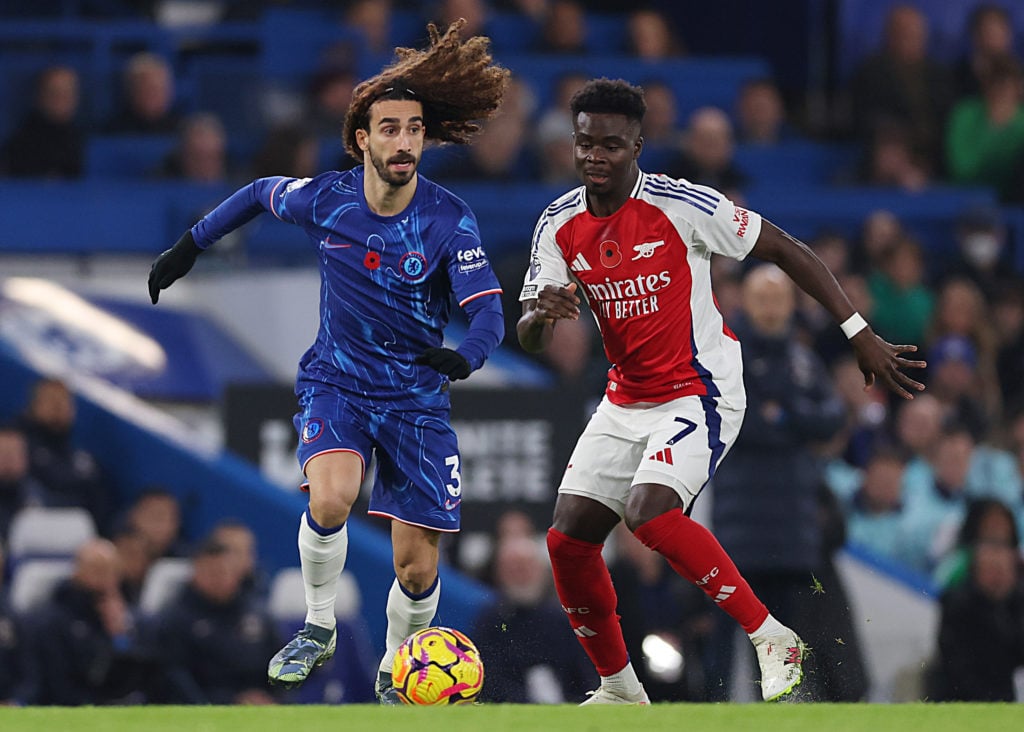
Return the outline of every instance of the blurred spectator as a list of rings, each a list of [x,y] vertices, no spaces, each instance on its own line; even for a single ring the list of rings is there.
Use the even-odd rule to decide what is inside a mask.
[[[481,611],[470,634],[487,664],[501,672],[489,676],[483,692],[487,701],[507,703],[541,703],[554,704],[577,700],[598,681],[579,645],[564,627],[564,615],[552,592],[550,570],[542,543],[537,537],[514,536],[500,541],[495,552],[495,580],[499,599]]]
[[[712,257],[710,267],[715,300],[726,324],[731,324],[742,314],[742,262],[726,257]]]
[[[143,533],[127,525],[123,525],[114,532],[112,540],[117,551],[121,569],[120,590],[129,606],[134,610],[138,607],[146,577],[154,559],[150,544]]]
[[[906,143],[913,158],[927,160],[941,160],[942,135],[947,115],[953,100],[953,88],[951,76],[947,69],[928,55],[928,22],[922,11],[902,3],[893,7],[887,16],[882,47],[858,66],[851,82],[851,109],[857,135],[863,141],[871,141],[880,125],[895,123],[906,130]]]
[[[8,532],[12,518],[21,509],[30,505],[39,505],[44,495],[44,487],[29,474],[29,448],[24,434],[16,426],[0,424],[0,546],[6,543]]]
[[[340,139],[343,130],[344,120],[357,81],[355,73],[350,68],[334,66],[322,69],[315,73],[310,83],[308,109],[303,122],[315,135]]]
[[[181,536],[182,521],[181,508],[176,496],[163,488],[151,487],[143,491],[129,507],[124,518],[125,525],[138,532],[145,538],[149,545],[153,558],[187,556],[188,551]]]
[[[1019,62],[1009,54],[991,58],[983,77],[980,97],[968,97],[957,103],[951,113],[945,141],[946,159],[950,181],[959,184],[991,187],[1005,202],[1017,195],[1018,175],[1024,160],[1024,73]]]
[[[107,126],[107,131],[114,134],[172,134],[178,130],[182,118],[175,108],[175,81],[172,68],[164,58],[150,52],[141,52],[131,57],[125,68],[122,108]]]
[[[670,177],[683,178],[691,182],[712,187],[737,200],[741,199],[741,190],[748,180],[733,162],[734,142],[732,125],[726,113],[715,107],[701,107],[690,116],[688,128],[684,132],[684,142],[681,152],[665,171]]]
[[[319,143],[316,137],[301,126],[283,126],[270,131],[256,155],[253,164],[253,177],[258,178],[274,176],[286,176],[298,178],[310,178],[318,175],[319,151]]]
[[[681,132],[678,126],[678,117],[675,93],[669,85],[660,80],[650,80],[643,85],[645,99],[647,107],[642,124],[643,147],[642,160],[644,169],[654,172],[661,172],[664,166],[670,163],[675,152],[681,144]]]
[[[763,77],[747,80],[740,88],[736,100],[737,138],[740,143],[763,146],[776,145],[794,136],[794,132],[788,123],[786,111],[781,92],[773,79]]]
[[[962,419],[968,420],[980,438],[997,423],[1002,411],[1001,396],[997,368],[997,338],[983,294],[974,283],[967,279],[957,277],[944,283],[939,292],[925,352],[930,365],[926,374],[938,398],[959,409]],[[945,374],[938,361],[961,364],[970,368],[956,371],[949,368]]]
[[[992,300],[991,312],[998,345],[996,366],[1002,393],[1002,402],[1010,410],[1017,410],[1024,406],[1024,379],[1020,378],[1024,371],[1024,290],[1020,287],[1004,286],[996,290]]]
[[[543,116],[537,124],[537,143],[539,151],[539,180],[545,184],[571,187],[578,183],[574,165],[572,127],[571,117],[568,112],[559,112],[552,110]]]
[[[932,394],[926,392],[915,396],[914,400],[901,403],[896,414],[896,444],[907,453],[908,459],[915,458],[924,461],[932,461],[944,423],[949,415],[949,410]]]
[[[839,444],[843,446],[842,457],[848,464],[857,467],[864,467],[877,447],[888,439],[886,429],[888,410],[885,394],[879,389],[864,390],[864,377],[854,357],[850,354],[846,354],[837,360],[832,369],[833,379],[838,393],[846,409],[846,418],[844,427],[837,437]]]
[[[539,147],[539,160],[541,180],[546,183],[561,184],[573,187],[578,184],[573,157],[572,119],[569,111],[571,98],[583,85],[589,77],[581,73],[570,72],[560,76],[556,81],[553,98],[546,110],[543,110],[537,123],[537,140]],[[520,308],[515,306],[516,318],[518,318]]]
[[[956,335],[941,337],[929,346],[927,375],[930,393],[936,397],[950,415],[964,424],[972,433],[976,439],[984,438],[992,426],[992,417],[981,402],[980,395],[985,385],[981,383],[977,349],[967,337]]]
[[[938,562],[955,544],[956,533],[965,516],[968,503],[974,498],[997,498],[1016,513],[1022,510],[1022,479],[1012,455],[1004,451],[978,444],[970,430],[960,423],[952,422],[944,427],[930,461],[915,458],[908,464],[904,478],[904,493],[908,524],[908,537],[911,547],[907,562],[920,571],[931,573]]]
[[[990,69],[993,58],[1013,52],[1014,30],[1009,12],[1005,8],[995,4],[983,3],[973,9],[968,21],[969,41],[969,49],[955,67],[958,97],[974,96],[981,94],[982,80]]]
[[[580,55],[586,53],[587,27],[584,6],[576,0],[550,0],[543,21],[540,40],[535,50],[540,53]]]
[[[30,702],[34,704],[67,706],[141,703],[147,700],[144,685],[153,679],[152,668],[141,652],[133,617],[119,587],[121,572],[117,550],[107,539],[93,539],[84,544],[77,552],[72,576],[58,585],[52,600],[30,620],[32,652],[27,656],[35,667],[31,673],[35,686]]]
[[[850,272],[850,244],[846,237],[837,231],[823,231],[808,242],[808,246],[826,265],[843,287],[857,310],[871,323],[873,305],[864,280]],[[798,297],[797,322],[808,343],[813,344],[816,351],[830,368],[838,358],[850,355],[848,340],[830,313],[817,300],[800,290]]]
[[[513,77],[509,83],[502,106],[497,115],[485,123],[472,146],[444,146],[432,153],[430,178],[444,181],[451,180],[527,181],[538,178],[539,165],[534,147],[528,136],[530,118],[537,103],[531,87],[520,78]]]
[[[496,10],[504,12],[512,12],[522,14],[528,17],[537,23],[541,23],[547,11],[548,4],[548,0],[494,0],[493,5]]]
[[[879,335],[891,343],[923,345],[934,307],[934,296],[927,286],[924,257],[920,244],[907,234],[902,234],[884,252],[878,269],[871,274],[868,281],[870,293],[874,303],[872,326]]]
[[[906,540],[906,513],[904,506],[902,485],[906,462],[902,452],[891,446],[882,445],[873,452],[862,470],[830,469],[828,485],[839,501],[845,518],[848,542],[852,545],[866,549],[881,557],[900,563],[909,563],[909,545]]]
[[[64,66],[52,66],[43,71],[36,82],[34,103],[31,110],[7,140],[0,151],[0,173],[14,177],[79,178],[83,169],[85,137],[77,122],[79,107],[79,75],[74,69]]]
[[[968,278],[976,284],[986,298],[990,298],[1004,285],[1021,285],[1021,279],[1008,259],[1010,254],[1009,231],[1001,211],[994,205],[976,205],[966,209],[956,217],[955,227],[957,250],[956,256],[946,269],[945,275]]]
[[[388,53],[392,50],[391,21],[393,10],[393,3],[389,0],[354,0],[348,7],[344,17],[344,24],[361,33],[367,46],[367,50],[372,54]],[[393,39],[398,43],[404,43],[412,39]]]
[[[19,706],[26,703],[28,695],[31,691],[26,662],[30,652],[25,632],[24,620],[14,611],[9,602],[3,569],[6,565],[2,542],[0,542],[0,706]]]
[[[804,637],[817,637],[817,626],[833,621],[812,609],[812,577],[823,572],[828,561],[817,493],[824,476],[824,462],[812,451],[812,445],[832,438],[843,426],[844,411],[827,371],[812,351],[793,337],[796,286],[776,265],[760,265],[749,271],[743,282],[743,318],[732,327],[743,345],[743,376],[748,403],[743,432],[730,453],[729,460],[719,466],[713,480],[712,518],[716,536],[773,615],[790,618]],[[708,667],[710,689],[727,692],[734,624],[721,613],[716,645],[724,655]]]
[[[630,12],[628,18],[628,49],[631,55],[644,60],[657,61],[684,55],[685,49],[668,19],[663,13],[651,8],[642,8]]]
[[[461,32],[462,38],[467,38],[480,35],[485,35],[485,30],[488,20],[488,8],[484,0],[437,0],[429,16],[441,31],[460,18],[464,18],[467,22]]]
[[[929,163],[932,158],[917,149],[912,138],[911,131],[905,124],[893,122],[878,123],[869,134],[862,164],[860,179],[866,185],[897,188],[905,191],[914,192],[921,191],[930,184],[932,177],[932,167]]]
[[[712,612],[704,595],[697,586],[684,580],[669,567],[662,556],[644,546],[622,523],[614,531],[615,558],[608,566],[618,597],[618,609],[627,650],[645,690],[659,701],[703,701],[705,697],[705,675],[702,661],[713,625]]]
[[[42,378],[32,386],[28,405],[18,422],[28,441],[30,473],[44,487],[43,504],[50,507],[81,507],[88,510],[101,533],[107,528],[111,510],[110,493],[100,468],[95,459],[89,452],[74,445],[72,435],[77,415],[74,397],[65,383],[59,379]]]
[[[892,212],[882,209],[872,212],[864,219],[859,240],[851,252],[850,268],[865,276],[869,276],[881,267],[888,255],[890,248],[900,240],[904,234],[902,223]]]
[[[256,601],[241,589],[244,581],[240,564],[227,546],[207,539],[193,556],[193,575],[176,602],[165,609],[154,621],[155,647],[162,649],[161,657],[166,665],[166,683],[161,701],[185,704],[274,704],[276,699],[266,683],[266,663],[276,651],[280,642],[271,617],[262,603]]]
[[[241,521],[233,519],[224,519],[217,523],[210,533],[210,538],[213,542],[225,546],[237,565],[242,576],[242,590],[265,600],[269,589],[269,581],[264,570],[258,563],[256,547],[256,537],[250,527]]]
[[[1014,672],[1024,664],[1024,585],[1019,552],[1005,543],[982,541],[972,547],[968,582],[942,595],[938,637],[938,665],[932,696],[936,701],[1015,701]]]
[[[187,118],[181,128],[177,147],[164,162],[163,173],[165,177],[177,178],[199,183],[223,183],[227,177],[227,166],[226,135],[223,125],[217,116],[211,113],[197,113]]]
[[[974,499],[968,505],[964,519],[959,529],[955,546],[941,558],[934,573],[936,584],[945,591],[961,585],[968,580],[972,549],[980,543],[992,543],[1020,549],[1020,542],[1016,518],[1011,510],[999,500],[988,498]]]

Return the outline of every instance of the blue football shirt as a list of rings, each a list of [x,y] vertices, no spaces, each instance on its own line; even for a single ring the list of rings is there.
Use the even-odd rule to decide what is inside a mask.
[[[413,360],[427,348],[443,345],[443,331],[450,318],[452,294],[462,308],[479,299],[502,292],[483,248],[474,214],[460,198],[420,175],[412,202],[397,216],[381,216],[370,211],[363,192],[363,165],[344,172],[328,172],[311,179],[280,177],[259,179],[237,192],[194,226],[192,232],[198,246],[205,248],[258,213],[268,211],[281,220],[302,227],[318,251],[321,278],[320,325],[315,342],[299,361],[297,391],[324,384],[354,397],[395,405],[425,408],[448,407],[446,378]],[[475,369],[481,365],[485,354],[466,354]]]

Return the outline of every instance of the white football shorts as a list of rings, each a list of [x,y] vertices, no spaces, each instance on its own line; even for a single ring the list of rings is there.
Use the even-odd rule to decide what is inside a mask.
[[[682,500],[684,510],[688,513],[696,496],[713,475],[721,460],[733,445],[742,425],[744,411],[724,408],[713,397],[687,396],[666,403],[623,406],[614,405],[605,397],[600,403],[574,448],[558,492],[583,496],[599,502],[622,516],[631,486],[650,482],[674,489]]]

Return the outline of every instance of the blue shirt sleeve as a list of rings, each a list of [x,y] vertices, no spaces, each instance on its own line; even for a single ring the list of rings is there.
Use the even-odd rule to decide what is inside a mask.
[[[278,176],[258,179],[237,191],[224,201],[192,227],[192,235],[198,247],[205,249],[227,234],[243,225],[264,211],[270,211],[278,218],[289,223],[297,223],[297,206],[288,200],[293,192],[301,189],[310,179],[300,179]]]
[[[464,308],[471,322],[466,336],[456,350],[466,358],[473,370],[479,369],[490,354],[504,338],[504,320],[500,296],[496,294],[489,294],[469,301]]]

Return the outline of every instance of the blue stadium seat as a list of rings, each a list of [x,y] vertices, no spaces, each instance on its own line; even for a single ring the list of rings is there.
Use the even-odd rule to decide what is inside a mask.
[[[88,139],[86,148],[85,175],[89,178],[138,178],[155,177],[163,161],[173,150],[176,144],[176,137],[172,135],[119,135],[117,136],[97,136]]]
[[[859,151],[856,146],[824,144],[805,140],[794,140],[770,146],[756,145],[737,145],[734,162],[749,178],[754,186],[781,185],[829,185],[841,180],[849,180],[858,159]]]

